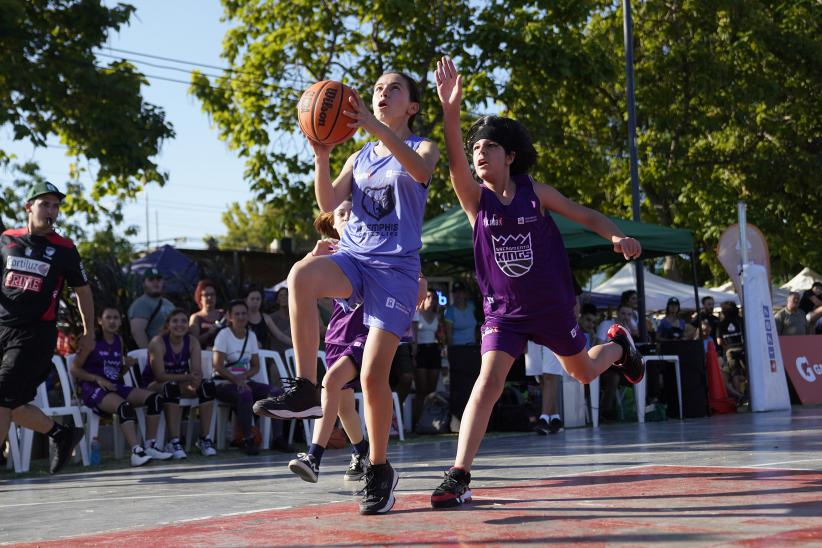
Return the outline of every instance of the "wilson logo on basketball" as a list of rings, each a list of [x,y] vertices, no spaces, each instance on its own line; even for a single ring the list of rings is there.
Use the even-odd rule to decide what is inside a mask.
[[[338,93],[338,90],[334,88],[327,88],[324,92],[317,123],[318,126],[325,126],[328,116],[328,111],[334,107],[335,99]]]
[[[492,236],[492,240],[494,248],[494,255],[496,263],[502,272],[509,277],[519,277],[529,272],[533,264],[533,253],[531,243],[531,234],[530,233],[502,236]]]

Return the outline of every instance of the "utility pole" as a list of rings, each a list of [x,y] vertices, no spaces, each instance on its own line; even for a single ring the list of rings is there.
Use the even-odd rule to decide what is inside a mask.
[[[149,218],[150,220],[149,213],[149,198],[146,190],[145,202],[146,200],[146,209],[145,213],[146,217],[145,227],[146,231],[146,251],[150,250],[150,231]]]

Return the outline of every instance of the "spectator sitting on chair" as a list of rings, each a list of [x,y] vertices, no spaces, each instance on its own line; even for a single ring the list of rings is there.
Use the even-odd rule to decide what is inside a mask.
[[[735,393],[747,395],[747,376],[745,372],[743,326],[737,305],[731,301],[721,303],[721,316],[718,328],[718,337],[717,341],[723,350],[730,383]]]
[[[165,401],[164,408],[166,424],[170,438],[164,451],[173,453],[175,459],[183,459],[187,456],[180,441],[180,427],[182,411],[179,405],[180,397],[199,398],[200,437],[196,444],[204,456],[213,456],[217,454],[209,433],[214,404],[215,388],[212,380],[203,378],[201,362],[201,349],[198,340],[188,333],[188,315],[183,309],[173,309],[166,319],[164,333],[153,338],[149,345],[149,362],[142,372],[142,386],[161,394]]]
[[[657,327],[657,341],[673,341],[682,340],[685,334],[686,322],[679,317],[680,309],[680,305],[679,300],[675,297],[670,297],[667,302],[665,317],[660,321]]]
[[[163,297],[164,283],[162,275],[157,268],[152,267],[145,271],[143,283],[144,293],[132,302],[128,310],[128,316],[130,323],[130,331],[138,348],[147,348],[151,339],[159,333],[165,324],[168,315],[174,308],[174,303]]]
[[[248,324],[250,329],[255,333],[260,349],[272,349],[272,337],[278,341],[279,343],[288,347],[292,347],[292,340],[288,335],[278,328],[276,324],[270,315],[261,311],[263,299],[263,294],[262,290],[256,287],[251,287],[245,291],[245,301],[248,308]]]
[[[601,399],[600,404],[601,415],[604,421],[615,421],[617,416],[615,407],[617,392],[622,375],[619,368],[612,366],[600,375]],[[627,302],[619,306],[616,320],[605,320],[598,325],[596,333],[596,344],[604,344],[608,339],[607,333],[611,326],[616,323],[628,328],[634,338],[638,337],[638,332],[633,329],[636,324],[632,322],[634,315],[633,309]],[[592,399],[596,396],[592,394]]]
[[[719,366],[721,375],[728,395],[740,402],[745,395],[738,392],[731,381],[731,373],[727,363],[723,356],[719,354],[718,347],[711,334],[712,327],[708,319],[703,319],[700,324],[700,336],[703,341],[704,349],[707,356],[709,344],[713,344],[717,353],[717,359]]]
[[[276,291],[274,309],[270,316],[277,328],[287,337],[291,340],[291,330],[289,308],[289,293],[287,287],[282,287]],[[280,353],[283,358],[285,350],[292,347],[292,343],[286,343],[278,338],[271,339],[271,349]]]
[[[254,414],[252,408],[255,401],[282,393],[279,389],[266,384],[251,380],[260,370],[259,349],[255,333],[248,328],[248,308],[244,300],[237,299],[230,302],[228,306],[229,327],[219,332],[215,340],[213,351],[213,365],[216,382],[216,395],[218,400],[229,404],[234,408],[243,438],[243,450],[249,455],[255,455],[260,452],[252,431]],[[275,431],[275,438],[281,438],[282,428],[282,421],[272,421],[272,429],[279,428],[279,435]]]
[[[801,335],[806,335],[808,331],[806,312],[799,307],[800,299],[800,294],[797,292],[790,292],[787,299],[786,307],[775,314],[775,322],[778,335],[782,336]]]
[[[80,381],[80,392],[83,403],[97,414],[104,416],[114,414],[118,416],[121,430],[131,449],[130,462],[131,466],[140,466],[152,459],[165,460],[173,457],[172,453],[163,452],[154,446],[163,400],[160,394],[144,389],[124,385],[123,374],[137,361],[123,354],[123,343],[118,333],[122,323],[121,313],[115,307],[105,307],[97,320],[98,328],[94,349],[83,349],[75,356],[70,373]],[[135,426],[137,416],[134,407],[146,407],[146,446],[141,445]]]
[[[199,281],[195,289],[194,300],[201,309],[191,315],[189,319],[189,331],[191,335],[198,339],[201,349],[210,349],[218,332],[224,325],[224,310],[216,308],[217,298],[217,286],[210,280],[204,279]]]

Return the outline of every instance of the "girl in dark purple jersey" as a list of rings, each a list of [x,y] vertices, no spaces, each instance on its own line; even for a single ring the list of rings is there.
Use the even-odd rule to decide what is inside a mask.
[[[355,408],[354,387],[352,383],[358,376],[362,363],[364,345],[368,334],[368,328],[363,324],[363,307],[346,312],[336,300],[325,337],[326,360],[330,365],[323,379],[321,402],[323,416],[315,421],[311,443],[307,453],[299,453],[296,458],[289,462],[289,469],[307,482],[317,482],[322,455],[328,442],[338,415],[354,449],[345,480],[358,481],[363,477],[365,460],[368,454],[368,443],[364,438],[359,417]],[[340,234],[347,223],[352,209],[352,203],[346,199],[332,213],[320,213],[313,225],[327,239],[319,240],[309,256],[321,256],[333,253]]]
[[[97,320],[100,329],[93,348],[79,350],[71,366],[71,374],[80,381],[80,392],[84,405],[102,415],[117,414],[126,441],[132,449],[130,460],[131,466],[140,466],[152,459],[164,460],[172,457],[171,453],[163,452],[147,443],[145,448],[140,444],[135,425],[137,416],[134,407],[146,406],[146,439],[152,441],[156,438],[163,401],[159,394],[140,388],[124,385],[123,374],[127,367],[137,362],[123,354],[122,338],[118,335],[122,320],[120,312],[112,307],[105,307]]]
[[[486,319],[481,329],[482,366],[462,419],[455,462],[431,497],[432,507],[455,507],[471,498],[469,486],[471,465],[484,435],[493,406],[501,394],[505,379],[515,358],[522,353],[529,339],[548,347],[558,356],[565,370],[582,383],[588,383],[613,364],[620,366],[629,382],[638,383],[644,375],[644,367],[628,331],[617,325],[609,332],[610,341],[586,351],[584,334],[577,324],[574,312],[575,301],[570,268],[559,230],[547,211],[555,211],[599,234],[627,259],[637,258],[642,253],[639,242],[624,235],[615,224],[602,214],[573,202],[548,185],[535,183],[527,173],[536,161],[536,152],[524,127],[513,119],[486,116],[473,125],[467,144],[480,185],[475,180],[465,156],[460,126],[461,78],[450,58],[445,57],[438,63],[435,75],[438,94],[443,107],[445,136],[451,178],[457,197],[473,228],[477,279],[482,292]]]

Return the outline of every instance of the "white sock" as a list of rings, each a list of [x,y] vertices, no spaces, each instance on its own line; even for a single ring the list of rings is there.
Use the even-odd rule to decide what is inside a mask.
[[[542,414],[539,418],[546,421],[546,422],[550,422],[550,416],[546,414]]]
[[[551,420],[556,419],[562,420],[559,414],[552,414],[550,418]]]

